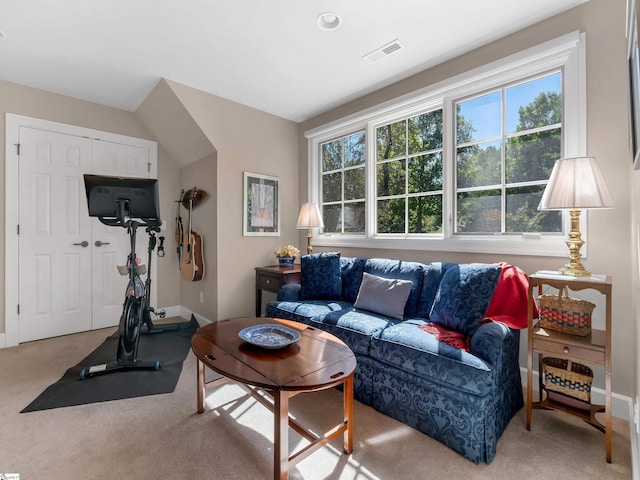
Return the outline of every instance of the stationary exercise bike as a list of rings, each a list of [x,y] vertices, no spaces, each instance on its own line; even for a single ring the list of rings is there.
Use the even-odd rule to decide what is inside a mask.
[[[118,266],[120,273],[129,277],[121,316],[118,329],[119,336],[116,359],[114,362],[83,368],[80,373],[80,378],[84,379],[91,376],[124,370],[141,369],[161,370],[161,360],[137,360],[138,348],[142,327],[146,326],[146,333],[157,333],[178,330],[181,324],[167,324],[159,327],[153,324],[151,314],[157,314],[150,304],[152,254],[156,246],[156,233],[160,232],[161,221],[158,209],[158,197],[157,180],[110,177],[94,175],[84,175],[90,216],[98,217],[101,223],[110,226],[120,226],[126,228],[130,241],[130,250],[126,266]],[[148,259],[147,267],[139,265],[135,249],[137,228],[144,227],[149,236]],[[159,237],[158,253],[164,253],[163,237]],[[144,284],[140,276],[146,273],[146,279]],[[164,318],[164,312],[160,311],[157,315]]]

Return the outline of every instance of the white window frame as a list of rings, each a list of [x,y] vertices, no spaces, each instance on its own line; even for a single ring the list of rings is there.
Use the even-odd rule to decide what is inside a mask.
[[[366,226],[364,235],[329,234],[320,232],[313,237],[316,246],[423,250],[457,252],[566,256],[565,234],[547,234],[527,233],[520,235],[453,235],[453,213],[455,189],[453,183],[453,104],[453,100],[555,69],[562,69],[563,73],[563,157],[586,156],[586,89],[585,34],[576,31],[404,96],[336,121],[305,132],[308,142],[308,201],[320,203],[320,165],[319,144],[359,130],[365,130],[367,146],[366,179]],[[443,189],[443,235],[424,235],[418,238],[414,235],[375,235],[376,208],[375,195],[375,166],[371,159],[371,152],[375,152],[375,127],[438,107],[443,107]],[[563,232],[567,232],[569,225],[568,215],[563,213]],[[587,232],[586,215],[581,215],[581,232]],[[586,244],[582,250],[583,258],[587,256]]]

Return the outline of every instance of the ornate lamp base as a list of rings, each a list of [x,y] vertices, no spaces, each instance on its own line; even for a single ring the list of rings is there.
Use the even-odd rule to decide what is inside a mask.
[[[307,254],[311,254],[313,250],[312,247],[311,241],[312,237],[312,233],[311,228],[308,228],[307,239]]]
[[[582,240],[579,226],[580,210],[570,210],[571,229],[569,234],[569,238],[566,244],[569,248],[570,255],[569,253],[570,262],[560,269],[560,272],[565,275],[580,277],[587,277],[592,275],[582,264],[580,260],[581,256],[580,249],[586,243]]]

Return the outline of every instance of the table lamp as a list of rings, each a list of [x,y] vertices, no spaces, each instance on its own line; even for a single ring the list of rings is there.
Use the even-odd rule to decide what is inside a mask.
[[[318,205],[314,203],[304,203],[301,207],[297,221],[296,229],[307,229],[307,254],[312,254],[312,247],[311,243],[312,235],[311,228],[323,228],[324,224]]]
[[[569,249],[570,262],[560,269],[561,274],[579,277],[587,277],[592,274],[582,266],[580,249],[586,243],[582,240],[579,226],[579,222],[581,210],[588,209],[613,208],[613,203],[595,157],[576,157],[557,160],[555,164],[539,205],[538,210],[569,210],[570,218],[570,231],[568,240],[566,244]]]

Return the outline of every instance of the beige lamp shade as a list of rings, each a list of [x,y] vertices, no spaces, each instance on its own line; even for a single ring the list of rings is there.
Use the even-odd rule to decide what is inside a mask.
[[[301,206],[298,218],[296,228],[299,229],[321,228],[325,227],[323,221],[318,205],[314,203],[306,203]]]
[[[309,202],[302,205],[299,214],[296,227],[298,229],[307,229],[307,254],[311,254],[313,249],[311,244],[312,238],[312,228],[323,228],[324,224],[318,205],[314,203]]]
[[[555,164],[547,185],[540,202],[538,210],[548,210],[613,208],[613,203],[595,157],[576,157],[557,160]]]
[[[594,157],[577,157],[557,160],[555,164],[539,205],[538,210],[569,210],[570,222],[570,230],[566,244],[569,249],[569,262],[558,271],[563,274],[579,277],[584,277],[592,275],[582,264],[580,260],[581,256],[580,248],[584,245],[579,228],[580,213],[582,209],[590,209],[613,208],[613,203],[596,160]]]

